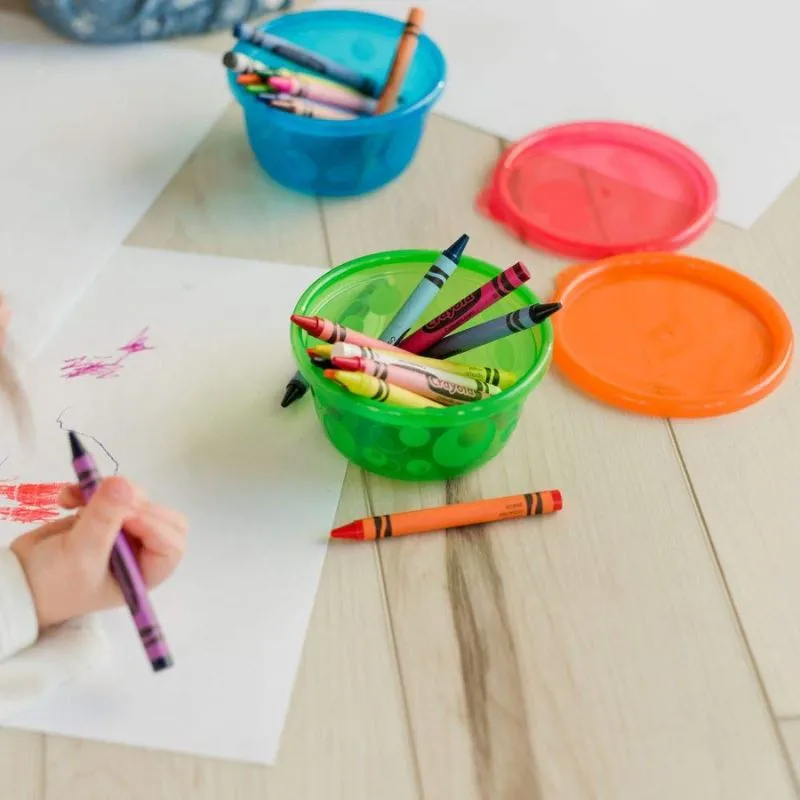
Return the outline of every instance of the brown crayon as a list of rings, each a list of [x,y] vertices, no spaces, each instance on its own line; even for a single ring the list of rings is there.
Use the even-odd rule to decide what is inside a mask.
[[[424,19],[424,10],[413,6],[409,12],[403,32],[397,46],[387,80],[378,101],[375,114],[383,114],[392,111],[395,106],[409,67],[415,52]]]
[[[538,492],[419,510],[366,518],[352,522],[331,531],[331,538],[362,540],[372,540],[474,525],[478,525],[510,519],[554,513],[561,510],[563,502],[561,493],[558,489]]]

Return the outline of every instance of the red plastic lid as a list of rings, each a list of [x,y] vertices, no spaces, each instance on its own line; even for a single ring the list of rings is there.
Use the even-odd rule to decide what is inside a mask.
[[[622,255],[592,263],[569,267],[557,276],[554,300],[564,304],[561,312],[553,316],[554,340],[553,360],[563,375],[581,390],[603,402],[630,411],[655,416],[693,418],[723,415],[756,403],[778,387],[788,372],[793,350],[793,332],[788,318],[774,298],[760,286],[742,275],[716,263],[674,253],[643,253]]]
[[[699,156],[679,142],[653,130],[627,124],[604,122],[584,122],[556,126],[534,133],[508,148],[496,166],[489,185],[478,200],[481,210],[535,246],[571,256],[596,259],[630,251],[666,251],[680,249],[701,235],[713,220],[717,201],[717,185],[711,170]]]

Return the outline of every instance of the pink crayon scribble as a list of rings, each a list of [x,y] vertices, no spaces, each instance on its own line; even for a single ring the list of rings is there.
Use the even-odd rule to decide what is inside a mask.
[[[147,344],[148,328],[144,328],[135,338],[117,349],[124,355],[114,357],[110,356],[90,357],[85,355],[64,360],[60,371],[63,378],[92,377],[101,379],[118,377],[124,361],[132,355],[154,349]]]
[[[126,354],[123,358],[127,357],[129,355],[147,350],[155,349],[148,345],[147,342],[148,328],[144,328],[135,338],[118,349]]]

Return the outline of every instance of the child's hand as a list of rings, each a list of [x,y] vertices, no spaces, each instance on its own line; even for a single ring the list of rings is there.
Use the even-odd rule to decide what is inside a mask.
[[[10,321],[11,314],[10,309],[2,294],[0,292],[0,350],[5,346],[6,334]]]
[[[109,558],[115,538],[123,526],[139,563],[147,587],[157,586],[173,572],[184,553],[187,529],[185,518],[177,512],[148,502],[139,489],[123,478],[113,476],[103,481],[89,503],[76,514],[45,525],[18,538],[11,545],[23,568],[33,595],[40,629],[87,613],[122,605],[124,601],[120,590],[109,570]],[[62,491],[59,501],[64,508],[78,508],[82,503],[77,486],[71,485]]]

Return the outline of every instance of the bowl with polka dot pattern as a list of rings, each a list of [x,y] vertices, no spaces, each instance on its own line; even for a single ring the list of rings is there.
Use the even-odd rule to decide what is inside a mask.
[[[494,397],[441,409],[409,409],[391,406],[354,395],[325,377],[307,355],[307,348],[320,343],[295,325],[290,334],[294,357],[313,394],[316,413],[328,439],[346,459],[372,473],[399,480],[414,481],[446,480],[463,475],[486,463],[500,453],[516,427],[526,398],[543,379],[552,357],[553,329],[549,321],[454,357],[456,362],[496,367],[517,374],[518,382]],[[440,253],[432,250],[397,250],[364,256],[336,267],[314,282],[299,299],[294,313],[328,318],[377,338]],[[420,325],[501,272],[498,267],[464,255],[457,269],[420,320]],[[473,322],[481,322],[540,301],[524,285],[483,312]]]
[[[396,109],[386,114],[360,117],[353,120],[325,120],[308,118],[272,108],[237,83],[234,73],[229,74],[229,85],[243,111],[248,139],[258,163],[278,183],[302,193],[320,196],[354,196],[374,190],[397,178],[411,162],[417,149],[428,114],[443,91],[446,74],[445,59],[437,45],[424,33],[419,39]],[[396,46],[403,29],[403,21],[372,13],[321,10],[286,14],[264,25],[261,29],[325,56],[374,79],[382,87],[392,61]],[[283,67],[299,73],[308,71],[293,63],[245,42],[240,42],[234,49],[275,68]]]

